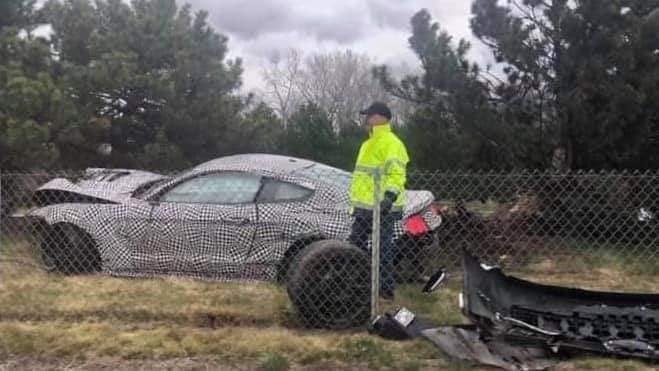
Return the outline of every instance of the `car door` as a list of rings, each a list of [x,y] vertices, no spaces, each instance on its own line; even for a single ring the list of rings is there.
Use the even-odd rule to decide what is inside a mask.
[[[194,176],[183,180],[163,192],[155,202],[151,217],[148,242],[134,253],[135,264],[142,270],[221,278],[238,278],[254,238],[256,215],[255,199],[261,184],[260,176],[245,172],[226,171]]]
[[[274,274],[273,270],[285,251],[294,241],[302,236],[315,234],[319,231],[318,224],[322,222],[317,210],[312,207],[310,202],[314,193],[313,185],[309,184],[303,185],[267,177],[263,179],[263,185],[257,200],[257,206],[258,222],[253,247],[248,254],[247,262],[255,271],[258,266],[263,275]]]

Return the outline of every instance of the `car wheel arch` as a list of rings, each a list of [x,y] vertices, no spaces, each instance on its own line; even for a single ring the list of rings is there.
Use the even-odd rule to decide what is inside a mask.
[[[65,252],[63,256],[51,256],[52,259],[63,258],[85,259],[84,264],[88,264],[88,266],[76,265],[72,265],[65,263],[65,265],[60,264],[56,264],[56,267],[46,267],[51,269],[54,268],[64,274],[90,273],[102,270],[102,260],[99,248],[98,243],[86,229],[74,223],[66,222],[56,222],[58,223],[48,224],[43,231],[40,242],[42,252],[49,256],[49,252],[57,254]],[[75,237],[83,238],[85,246],[75,245],[75,250],[71,250],[71,246],[67,246],[63,249],[61,244],[66,242],[61,240],[62,233],[66,233],[66,229],[79,235]],[[75,253],[84,254],[82,255],[66,255],[68,251]]]

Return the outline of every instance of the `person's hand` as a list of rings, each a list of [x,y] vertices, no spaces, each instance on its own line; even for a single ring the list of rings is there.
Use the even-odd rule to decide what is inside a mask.
[[[382,215],[386,215],[390,213],[393,207],[393,205],[398,197],[398,196],[399,195],[394,192],[390,191],[386,191],[383,199],[380,206],[381,213]]]

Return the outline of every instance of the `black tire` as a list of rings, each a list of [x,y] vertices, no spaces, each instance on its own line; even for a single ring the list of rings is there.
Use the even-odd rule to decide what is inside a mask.
[[[42,235],[41,248],[41,254],[44,265],[48,271],[66,274],[81,274],[97,272],[101,270],[101,259],[100,254],[91,236],[74,225],[68,224],[57,224],[50,228]]]
[[[370,318],[370,259],[365,252],[343,241],[327,240],[312,243],[298,254],[291,265],[288,274],[287,291],[301,323],[306,327],[315,328],[344,329],[365,326]]]
[[[279,263],[277,269],[276,282],[280,284],[285,285],[288,281],[288,275],[291,266],[296,258],[300,252],[302,250],[314,242],[319,240],[317,239],[306,239],[297,241],[288,249]]]

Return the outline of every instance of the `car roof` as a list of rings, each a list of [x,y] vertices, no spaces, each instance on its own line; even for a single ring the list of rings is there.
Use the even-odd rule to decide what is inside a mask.
[[[241,154],[218,158],[201,164],[192,169],[196,172],[202,172],[227,169],[242,170],[267,170],[276,173],[285,174],[289,174],[297,170],[309,167],[318,163],[308,160],[293,157],[267,154]]]

